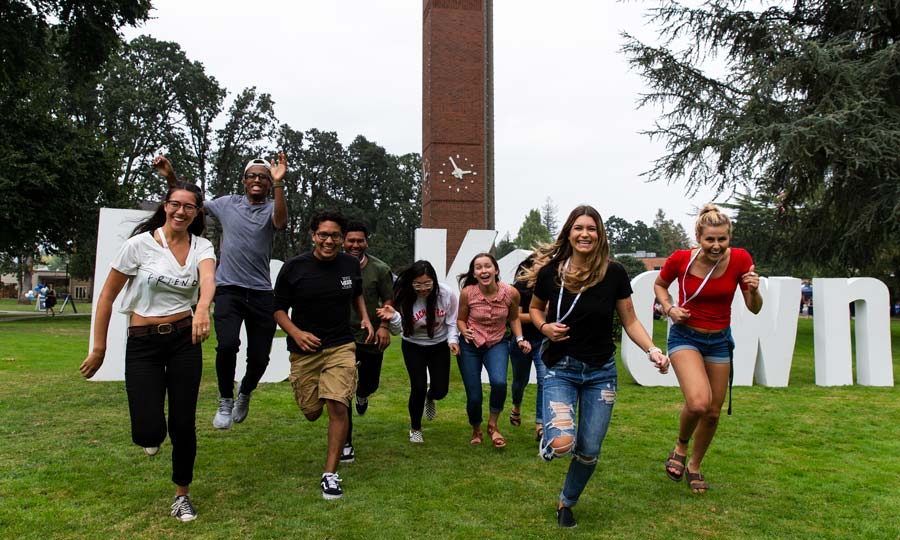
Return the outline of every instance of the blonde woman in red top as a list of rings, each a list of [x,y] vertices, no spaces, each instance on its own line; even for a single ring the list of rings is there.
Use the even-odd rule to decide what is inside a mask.
[[[497,427],[499,416],[503,409],[507,391],[508,341],[504,339],[507,323],[511,327],[515,342],[521,351],[527,354],[531,349],[530,343],[523,337],[521,323],[518,316],[520,296],[515,288],[499,281],[499,267],[495,257],[486,253],[481,253],[472,258],[467,273],[460,276],[460,293],[457,325],[461,334],[460,353],[457,359],[467,398],[467,415],[473,430],[470,445],[481,444],[483,437],[481,429],[483,396],[481,381],[482,365],[487,370],[490,386],[488,433],[495,448],[502,448],[507,444]]]
[[[731,221],[714,204],[707,204],[700,212],[695,227],[698,249],[676,251],[667,260],[654,285],[656,298],[673,324],[668,336],[668,350],[685,402],[681,411],[678,439],[665,464],[667,475],[676,482],[687,476],[689,488],[695,493],[704,493],[709,487],[699,469],[716,431],[720,414],[732,375],[732,356],[734,344],[730,329],[731,306],[736,288],[740,286],[746,307],[755,314],[760,311],[763,301],[758,289],[759,279],[749,253],[743,249],[730,247]],[[679,283],[679,302],[674,304],[668,293],[668,286],[677,279]],[[693,436],[694,443],[688,460],[688,445]]]

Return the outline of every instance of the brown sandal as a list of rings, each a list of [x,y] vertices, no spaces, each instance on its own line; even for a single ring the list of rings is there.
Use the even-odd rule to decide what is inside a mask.
[[[470,440],[470,445],[476,446],[482,444],[483,438],[483,433],[478,427],[473,430],[472,436]]]
[[[509,420],[511,425],[518,428],[521,424],[521,412],[517,410],[512,409],[510,413]]]
[[[495,427],[488,426],[488,433],[491,438],[493,446],[497,449],[504,448],[506,444],[505,438],[499,433]]]
[[[682,455],[678,454],[673,450],[669,455],[665,463],[665,472],[670,479],[676,482],[681,481],[684,476],[685,465],[686,461],[686,455]]]
[[[686,474],[688,485],[692,492],[696,494],[703,494],[710,488],[706,482],[702,473],[692,473],[688,470]]]

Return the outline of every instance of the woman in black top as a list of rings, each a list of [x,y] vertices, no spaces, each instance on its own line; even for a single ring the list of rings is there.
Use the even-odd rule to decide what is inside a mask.
[[[648,353],[648,357],[663,374],[668,370],[669,360],[653,343],[636,316],[633,308],[629,278],[621,265],[609,260],[610,249],[601,217],[592,206],[581,205],[570,213],[555,243],[537,250],[536,265],[539,269],[530,308],[531,321],[545,337],[542,358],[547,368],[543,386],[544,430],[540,453],[547,462],[558,457],[573,455],[556,511],[560,527],[574,527],[575,521],[571,511],[595,469],[616,398],[617,377],[612,334],[614,312],[618,313],[625,331],[632,340]]]

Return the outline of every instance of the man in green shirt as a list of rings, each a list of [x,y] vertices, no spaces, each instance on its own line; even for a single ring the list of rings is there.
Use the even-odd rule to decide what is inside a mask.
[[[393,305],[393,277],[390,267],[384,262],[367,254],[369,232],[366,224],[352,220],[348,225],[343,244],[343,251],[359,259],[361,268],[364,300],[370,321],[381,321],[374,311],[384,305]],[[384,350],[390,345],[391,338],[387,322],[382,321],[376,332],[374,343],[366,343],[367,333],[360,331],[360,315],[353,311],[350,320],[351,328],[355,328],[356,355],[358,382],[356,393],[356,412],[361,416],[367,411],[369,395],[376,391],[379,385]],[[355,458],[352,442],[352,414],[346,443],[341,454],[341,461],[345,463],[352,462]]]

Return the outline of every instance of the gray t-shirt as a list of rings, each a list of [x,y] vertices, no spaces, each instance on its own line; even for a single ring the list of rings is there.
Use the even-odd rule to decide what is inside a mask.
[[[226,195],[205,203],[206,210],[221,223],[223,234],[220,252],[220,262],[216,271],[216,286],[233,285],[255,290],[272,290],[269,266],[275,229],[272,220],[274,209],[274,201],[268,200],[262,204],[251,204],[244,195]]]

